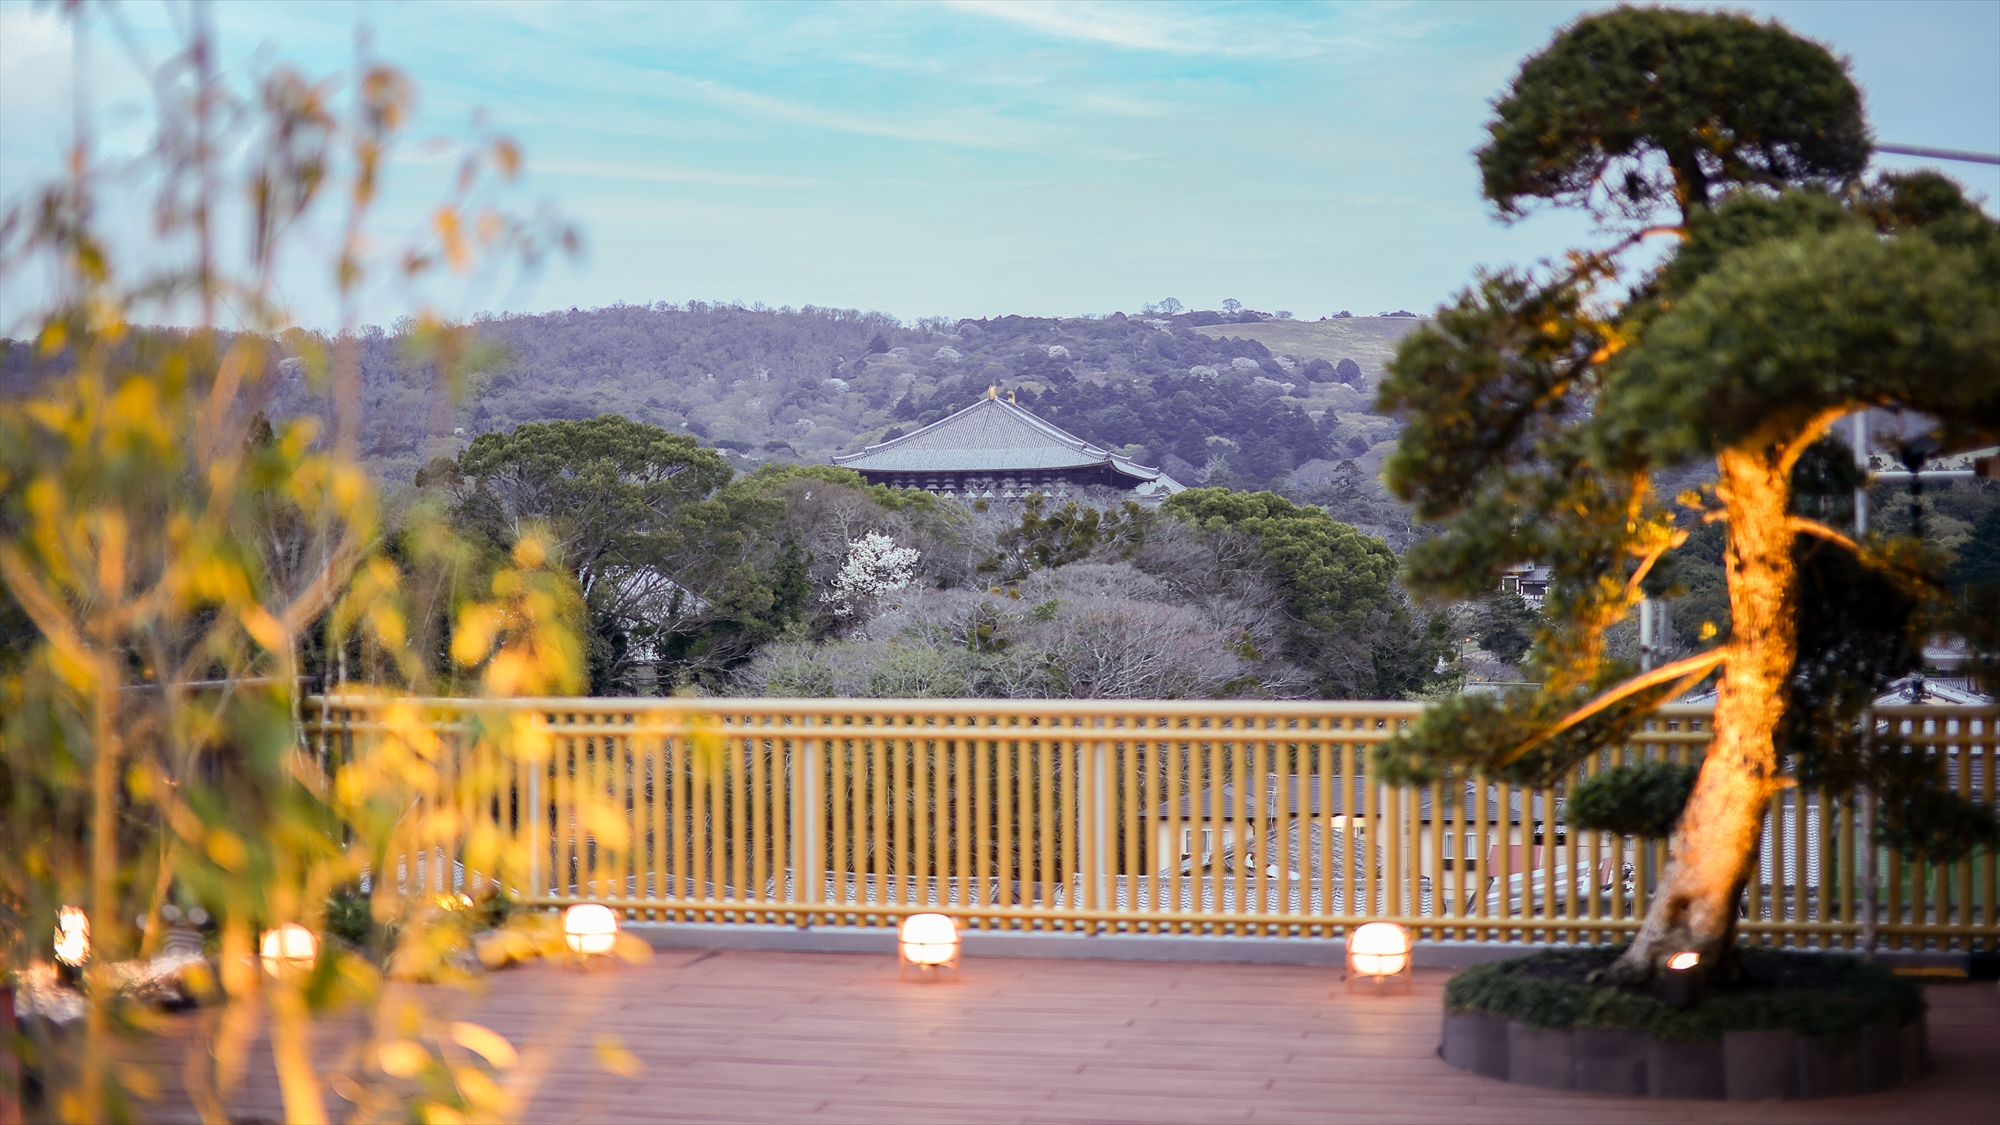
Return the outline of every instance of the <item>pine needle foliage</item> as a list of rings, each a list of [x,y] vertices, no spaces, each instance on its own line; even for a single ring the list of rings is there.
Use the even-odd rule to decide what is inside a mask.
[[[1898,841],[1942,861],[1995,836],[1993,813],[1944,791],[1898,747],[1860,737],[1860,713],[1885,681],[1911,668],[1925,635],[1937,629],[1979,635],[1974,618],[1952,607],[1942,562],[1912,538],[1860,537],[1816,519],[1834,482],[1821,444],[1836,421],[1864,407],[1894,408],[1930,418],[1936,447],[1971,448],[2000,436],[2000,227],[1938,174],[1865,176],[1869,148],[1858,95],[1838,59],[1779,25],[1728,15],[1622,8],[1581,18],[1524,65],[1500,100],[1479,161],[1489,200],[1507,217],[1535,201],[1586,208],[1605,221],[1609,243],[1530,270],[1489,271],[1401,344],[1378,405],[1408,419],[1402,442],[1384,469],[1390,488],[1438,531],[1409,550],[1406,581],[1425,596],[1484,597],[1507,567],[1531,559],[1553,569],[1544,627],[1529,660],[1537,690],[1446,699],[1378,753],[1389,776],[1426,781],[1449,764],[1536,786],[1567,781],[1586,760],[1628,740],[1658,704],[1714,675],[1718,693],[1713,743],[1671,843],[1673,860],[1619,976],[1644,979],[1672,951],[1727,947],[1763,810],[1789,756],[1799,776],[1837,791],[1874,784],[1897,814],[1924,809],[1934,830],[1896,829]],[[1636,606],[1661,562],[1704,526],[1720,527],[1730,624],[1701,650],[1643,675],[1609,655],[1605,635]],[[1714,484],[1663,497],[1657,475],[1711,462]],[[1677,240],[1660,266],[1632,276],[1624,254],[1654,235]]]

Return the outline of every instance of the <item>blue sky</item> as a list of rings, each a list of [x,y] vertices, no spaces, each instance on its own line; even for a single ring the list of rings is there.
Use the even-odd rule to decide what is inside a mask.
[[[317,75],[347,71],[357,24],[422,86],[418,135],[464,135],[476,110],[522,141],[530,160],[517,205],[553,204],[585,233],[587,254],[531,280],[432,295],[452,314],[696,298],[877,308],[903,317],[1102,313],[1170,295],[1201,308],[1229,298],[1302,316],[1432,307],[1466,282],[1475,267],[1552,256],[1585,236],[1577,217],[1549,214],[1508,228],[1482,205],[1471,161],[1491,100],[1525,57],[1589,5],[1561,3],[1396,4],[629,4],[461,3],[216,4],[225,65],[246,77],[281,59]],[[2000,153],[2000,0],[1745,5],[1851,56],[1879,140]],[[69,34],[48,7],[0,1],[0,192],[10,200],[57,168],[69,111]],[[131,149],[143,133],[145,88],[133,61],[107,35],[97,37],[89,89],[106,116],[105,150]],[[447,165],[413,147],[394,169],[384,229],[416,223],[442,189]],[[162,56],[184,7],[123,6],[140,52]],[[328,324],[334,310],[316,271],[288,274],[286,294],[301,321]],[[37,276],[0,279],[0,316],[11,330],[39,296]],[[1955,165],[1949,170],[1989,200],[2000,199],[2000,167]],[[371,297],[370,319],[392,318],[405,296],[381,290]]]

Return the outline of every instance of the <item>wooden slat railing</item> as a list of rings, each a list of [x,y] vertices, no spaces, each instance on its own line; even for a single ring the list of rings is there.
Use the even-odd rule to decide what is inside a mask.
[[[485,810],[526,850],[528,903],[604,902],[634,919],[831,926],[883,924],[916,910],[943,910],[973,927],[1016,930],[1332,936],[1366,920],[1399,920],[1425,938],[1502,942],[1601,942],[1635,930],[1665,859],[1665,844],[1566,828],[1562,790],[1478,784],[1462,773],[1416,789],[1379,785],[1368,765],[1369,750],[1421,712],[1414,703],[573,698],[486,702],[426,700],[439,730],[462,730],[474,715],[531,716],[547,738],[548,754],[518,763],[508,792],[464,795],[464,808]],[[1878,874],[1873,931],[1881,947],[1955,949],[2000,947],[1995,855],[1983,850],[1956,864],[1933,866],[1859,843],[1860,804],[1794,788],[1772,802],[1742,928],[1748,940],[1775,945],[1854,948],[1864,935],[1866,888],[1857,868],[1874,851]],[[1940,756],[1959,793],[1993,804],[1996,708],[1913,706],[1878,709],[1876,724]],[[1576,777],[1642,758],[1698,761],[1710,739],[1708,708],[1662,707],[1633,742],[1583,764]],[[374,702],[348,696],[314,700],[309,728],[328,752],[348,752],[372,730]]]

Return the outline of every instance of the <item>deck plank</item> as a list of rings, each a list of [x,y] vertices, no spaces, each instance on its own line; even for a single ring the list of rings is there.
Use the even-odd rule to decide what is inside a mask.
[[[731,951],[704,957],[675,949],[642,966],[625,965],[586,974],[541,964],[492,975],[483,996],[438,993],[441,1005],[548,1054],[548,1066],[522,1119],[535,1121],[1214,1122],[1608,1123],[1991,1122],[2000,1063],[2000,994],[1988,985],[1940,984],[1928,988],[1937,1071],[1910,1087],[1880,1095],[1793,1103],[1670,1102],[1553,1092],[1481,1079],[1444,1065],[1435,1055],[1444,972],[1419,971],[1409,995],[1350,994],[1325,967],[970,959],[961,981],[900,981],[892,959],[872,956]],[[150,1063],[166,1092],[147,1116],[162,1123],[195,1120],[179,1086],[177,1053],[188,1032],[184,1016],[153,1042]],[[282,1115],[266,1046],[261,1045],[237,1114],[275,1119]],[[600,1032],[615,1035],[646,1064],[643,1073],[626,1079],[602,1071],[590,1044]],[[331,1062],[355,1024],[349,1019],[320,1027],[320,1055]]]

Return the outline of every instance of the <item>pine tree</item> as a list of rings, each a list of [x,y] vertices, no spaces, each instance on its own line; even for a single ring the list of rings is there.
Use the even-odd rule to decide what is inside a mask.
[[[1794,471],[1838,420],[1864,406],[1903,406],[1939,419],[1936,439],[1948,449],[1988,443],[2000,426],[2000,228],[1935,174],[1862,180],[1868,149],[1858,93],[1825,48],[1745,17],[1623,8],[1578,20],[1520,69],[1478,156],[1488,198],[1508,217],[1538,201],[1578,207],[1623,225],[1611,250],[1574,252],[1562,267],[1489,273],[1400,345],[1379,403],[1409,421],[1385,474],[1393,491],[1442,531],[1410,550],[1407,578],[1418,591],[1476,598],[1495,588],[1504,567],[1531,558],[1555,574],[1530,692],[1448,699],[1382,751],[1383,768],[1412,781],[1458,763],[1510,780],[1550,785],[1600,749],[1622,743],[1655,706],[1711,674],[1719,676],[1712,745],[1671,839],[1671,859],[1640,931],[1610,977],[1636,984],[1682,950],[1727,965],[1764,809],[1783,785],[1782,756],[1803,782],[1832,791],[1866,782],[1884,793],[1884,835],[1894,844],[1943,860],[1996,833],[1993,815],[1945,791],[1937,760],[1893,746],[1860,744],[1857,718],[1878,684],[1914,661],[1941,570],[1910,540],[1863,539],[1799,514]],[[1606,655],[1605,634],[1637,605],[1653,567],[1702,523],[1722,525],[1731,632],[1709,648],[1644,674]],[[1655,231],[1679,236],[1678,249],[1607,312],[1623,251]],[[1712,458],[1717,483],[1667,499],[1653,492],[1654,472]]]

